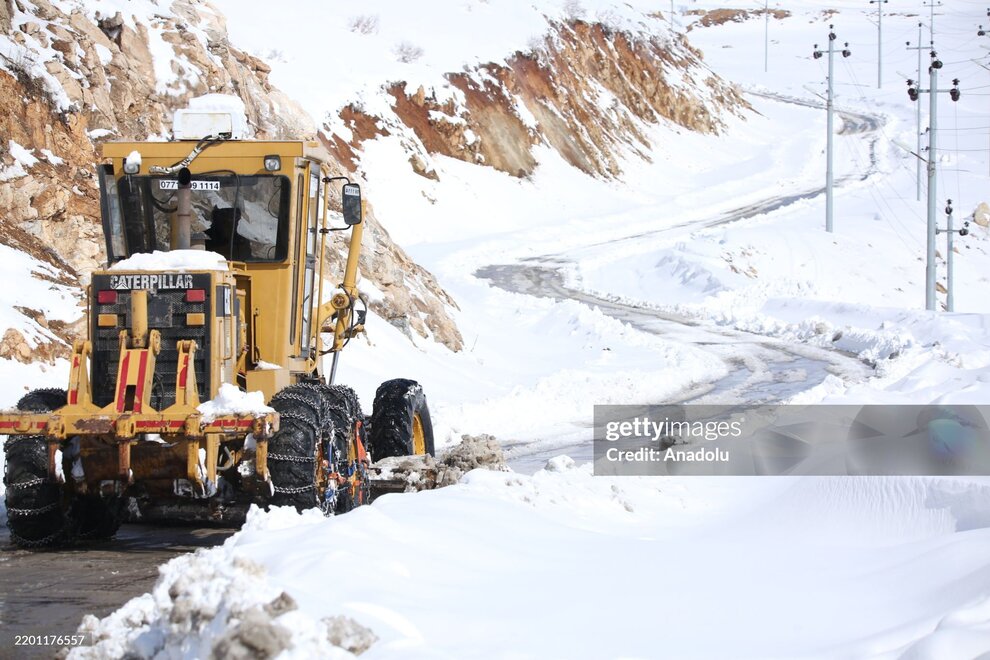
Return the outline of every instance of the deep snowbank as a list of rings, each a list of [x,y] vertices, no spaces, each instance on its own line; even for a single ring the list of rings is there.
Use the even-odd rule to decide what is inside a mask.
[[[533,476],[475,470],[459,485],[435,491],[383,497],[373,505],[335,519],[283,510],[253,513],[243,531],[222,546],[166,563],[153,593],[134,600],[100,623],[91,618],[82,627],[100,637],[99,658],[164,651],[162,657],[205,657],[226,631],[285,592],[299,609],[266,618],[292,635],[287,657],[330,653],[322,618],[343,614],[370,628],[379,639],[363,658],[456,657],[892,657],[910,650],[914,657],[967,657],[990,650],[990,516],[985,512],[990,484],[972,480],[920,479],[604,479],[562,456]],[[93,651],[75,650],[71,657],[97,657]]]

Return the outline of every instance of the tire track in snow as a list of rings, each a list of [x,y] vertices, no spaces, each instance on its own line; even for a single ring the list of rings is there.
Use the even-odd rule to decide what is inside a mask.
[[[590,244],[559,253],[526,259],[516,264],[489,265],[478,269],[474,275],[506,291],[557,300],[573,300],[597,309],[642,331],[662,337],[666,340],[688,344],[715,355],[727,365],[728,374],[714,383],[695,383],[672,401],[659,401],[654,403],[715,403],[740,404],[781,402],[819,385],[831,374],[850,382],[865,380],[873,370],[854,356],[836,349],[826,349],[702,323],[695,319],[625,302],[613,300],[566,285],[564,272],[573,262],[567,255],[587,248],[652,237],[687,227],[698,229],[718,227],[776,211],[800,201],[825,195],[823,186],[768,198],[738,208],[708,220],[690,222]],[[514,469],[531,472],[543,467],[546,460],[566,450],[576,460],[592,460],[592,445],[589,441],[579,445],[564,447],[530,443],[506,446],[507,454]],[[882,117],[837,109],[844,122],[839,132],[844,135],[875,134],[870,143],[870,165],[866,172],[845,175],[836,180],[837,187],[868,179],[879,171],[876,153],[877,134],[884,122]],[[824,107],[817,102],[765,93],[754,93],[761,97],[807,107]]]

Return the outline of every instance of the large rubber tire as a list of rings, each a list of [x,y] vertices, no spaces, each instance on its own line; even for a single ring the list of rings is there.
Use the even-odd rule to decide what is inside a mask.
[[[55,545],[65,540],[68,525],[61,504],[61,486],[49,472],[47,440],[41,436],[12,436],[4,443],[6,462],[4,476],[7,523],[13,543],[21,547],[41,547]],[[29,412],[46,412],[63,406],[66,402],[65,390],[51,389],[30,391],[17,404],[18,410]]]
[[[112,538],[116,533],[123,522],[124,514],[123,508],[124,498],[119,497],[105,498],[98,496],[78,496],[73,500],[69,515],[72,525],[72,532],[73,536],[80,539],[95,540],[104,540]]]
[[[314,383],[301,383],[285,387],[273,397],[270,404],[280,415],[279,429],[268,441],[267,464],[272,483],[273,490],[268,502],[278,506],[294,506],[299,510],[311,508],[320,504],[320,495],[317,491],[318,441],[333,434],[326,411],[325,386]]]
[[[372,460],[376,461],[387,457],[423,454],[435,455],[432,423],[425,395],[420,385],[415,381],[407,379],[394,379],[383,383],[376,391],[372,415],[369,425],[368,445]],[[420,442],[416,443],[419,435]]]
[[[21,398],[16,405],[18,410],[26,412],[47,412],[55,410],[64,406],[67,402],[67,394],[64,389],[56,388],[44,388],[30,391]]]

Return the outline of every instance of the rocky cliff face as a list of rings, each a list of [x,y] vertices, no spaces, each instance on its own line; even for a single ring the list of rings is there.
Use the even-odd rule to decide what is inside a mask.
[[[558,152],[568,163],[595,177],[619,178],[623,157],[648,158],[652,147],[646,128],[662,122],[704,133],[717,133],[722,129],[724,112],[739,113],[748,106],[736,90],[705,67],[699,54],[681,35],[634,33],[611,29],[606,22],[571,21],[550,24],[550,32],[524,52],[517,52],[505,60],[446,75],[447,84],[441,89],[408,88],[402,81],[386,87],[393,111],[385,116],[368,114],[356,105],[343,108],[337,121],[325,127],[327,140],[342,162],[357,164],[363,142],[394,132],[408,137],[410,166],[418,175],[437,177],[429,162],[432,155],[440,154],[474,163],[485,164],[515,176],[528,176],[538,164],[533,147],[545,144]]]
[[[93,171],[103,140],[168,137],[172,112],[193,97],[212,92],[238,95],[245,103],[248,117],[258,139],[296,139],[316,135],[315,123],[299,106],[268,82],[269,66],[230,43],[222,15],[203,0],[177,0],[154,13],[104,16],[77,0],[0,0],[0,102],[6,111],[0,116],[0,241],[54,266],[65,280],[81,286],[106,257],[100,229],[98,191]],[[462,340],[449,312],[456,305],[428,272],[414,264],[376,221],[372,209],[366,229],[366,250],[361,261],[362,274],[386,294],[375,306],[376,312],[396,325],[459,350]],[[18,354],[16,336],[8,353]],[[339,171],[352,169],[344,158]]]

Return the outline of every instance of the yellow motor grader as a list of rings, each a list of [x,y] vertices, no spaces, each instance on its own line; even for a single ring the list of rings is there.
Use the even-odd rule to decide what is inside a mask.
[[[327,514],[346,511],[369,500],[369,462],[389,456],[434,453],[430,414],[420,385],[404,378],[379,386],[370,418],[364,417],[353,389],[334,383],[340,350],[364,328],[366,310],[356,285],[363,226],[360,186],[329,174],[329,155],[318,142],[238,140],[236,113],[187,111],[177,112],[173,142],[106,143],[98,172],[108,268],[94,273],[88,291],[88,338],[74,343],[67,389],[32,390],[17,403],[17,411],[0,413],[0,434],[6,434],[6,513],[13,542],[26,547],[50,545],[77,538],[110,538],[123,520],[240,522],[250,504],[319,507]],[[346,266],[338,289],[323,291],[329,236],[335,231],[350,231]],[[324,374],[325,355],[332,356],[332,367]]]

